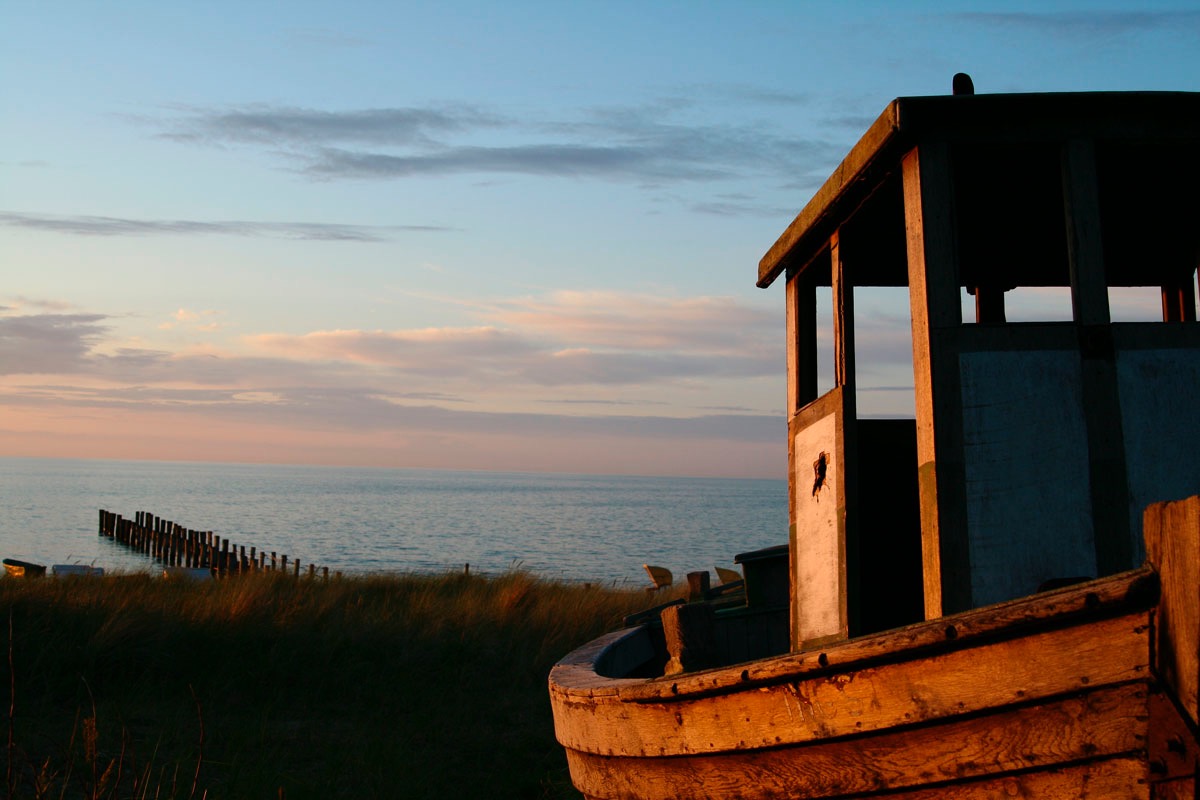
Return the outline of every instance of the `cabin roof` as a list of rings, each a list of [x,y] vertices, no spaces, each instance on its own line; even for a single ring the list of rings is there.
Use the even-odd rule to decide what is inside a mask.
[[[785,270],[801,270],[827,246],[830,237],[898,168],[903,155],[923,142],[940,141],[968,149],[977,145],[983,153],[990,145],[1046,145],[1077,139],[1124,142],[1189,144],[1188,151],[1194,156],[1200,144],[1200,92],[1093,92],[1081,93],[996,94],[955,96],[906,97],[893,99],[760,261],[757,285],[765,289]]]

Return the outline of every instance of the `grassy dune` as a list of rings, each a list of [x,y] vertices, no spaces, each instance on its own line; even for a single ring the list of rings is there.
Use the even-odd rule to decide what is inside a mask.
[[[248,798],[411,797],[541,798],[573,797],[561,749],[554,741],[545,676],[557,658],[652,602],[644,592],[548,583],[518,572],[492,578],[456,575],[346,578],[323,583],[265,574],[199,585],[133,575],[94,579],[0,580],[0,626],[4,626],[3,692],[8,728],[4,791],[14,798]]]

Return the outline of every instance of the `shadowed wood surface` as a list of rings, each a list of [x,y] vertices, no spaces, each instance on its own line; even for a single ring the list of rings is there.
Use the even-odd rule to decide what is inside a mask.
[[[1175,690],[1182,707],[1189,716],[1193,725],[1198,722],[1198,696],[1200,692],[1200,497],[1193,497],[1183,501],[1154,504],[1145,510],[1145,525],[1148,556],[1162,570],[1162,594],[1156,641],[1156,651],[1159,669],[1167,683]]]
[[[791,749],[738,753],[719,758],[700,756],[653,760],[598,756],[567,751],[573,777],[581,791],[597,797],[652,798],[695,798],[697,785],[715,795],[757,800],[789,796],[824,798],[970,779],[988,775],[1036,769],[1050,763],[1066,764],[1131,753],[1145,748],[1147,720],[1147,689],[1143,683],[1135,683],[1046,703],[956,721],[942,726],[908,728],[878,735]]]

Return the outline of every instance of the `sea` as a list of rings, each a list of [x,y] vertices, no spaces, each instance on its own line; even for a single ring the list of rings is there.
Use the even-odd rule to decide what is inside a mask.
[[[441,573],[466,570],[489,575],[517,569],[548,579],[621,585],[649,585],[642,564],[664,565],[681,580],[687,572],[734,565],[735,555],[787,542],[787,489],[785,480],[676,477],[652,477],[182,462],[0,458],[0,556],[51,564],[88,564],[114,571],[157,571],[155,563],[98,534],[99,509],[132,518],[141,510],[192,529],[211,531],[237,545],[288,555],[290,559],[347,574]]]

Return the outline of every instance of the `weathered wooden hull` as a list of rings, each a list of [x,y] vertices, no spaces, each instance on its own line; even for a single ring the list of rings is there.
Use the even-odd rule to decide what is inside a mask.
[[[1135,571],[817,649],[671,677],[624,678],[651,654],[647,631],[637,628],[604,636],[568,656],[551,672],[550,689],[558,740],[565,746],[574,784],[589,798],[835,798],[885,795],[890,798],[1056,797],[1153,798],[1193,797],[1196,768],[1197,685],[1200,681],[1200,497],[1153,507],[1147,512],[1148,565]]]

